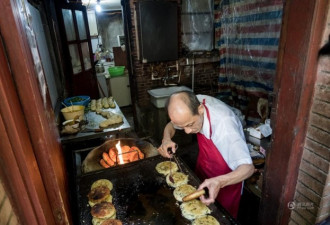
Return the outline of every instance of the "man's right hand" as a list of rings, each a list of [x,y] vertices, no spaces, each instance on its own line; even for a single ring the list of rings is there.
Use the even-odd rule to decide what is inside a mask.
[[[174,154],[176,150],[176,143],[174,142],[170,139],[163,139],[162,144],[158,149],[159,154],[163,156],[163,157],[170,158],[173,156],[169,154],[167,150],[169,148],[171,148],[173,153]]]

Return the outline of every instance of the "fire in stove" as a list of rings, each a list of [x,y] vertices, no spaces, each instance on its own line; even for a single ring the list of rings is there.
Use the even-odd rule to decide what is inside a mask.
[[[115,166],[121,164],[123,164],[136,161],[144,158],[144,155],[138,147],[133,145],[133,146],[124,145],[122,146],[120,145],[120,141],[118,141],[118,143],[114,146],[116,147],[112,147],[107,151],[102,153],[102,158],[100,161],[101,166],[105,168],[107,168]]]

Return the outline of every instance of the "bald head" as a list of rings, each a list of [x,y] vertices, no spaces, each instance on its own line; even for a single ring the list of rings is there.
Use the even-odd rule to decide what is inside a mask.
[[[189,91],[182,91],[174,93],[167,99],[166,106],[167,111],[171,110],[169,109],[176,106],[177,104],[178,106],[176,107],[187,107],[191,114],[193,115],[197,115],[198,113],[198,107],[200,104],[196,96],[193,92]]]
[[[203,115],[204,109],[198,100],[194,93],[185,91],[175,93],[170,96],[166,105],[167,110],[171,121],[175,126],[179,127],[184,128],[186,133],[195,133],[199,132],[202,126],[203,122]]]
[[[182,112],[183,111],[187,111],[192,115],[197,115],[198,113],[198,108],[200,104],[200,103],[196,96],[193,92],[187,91],[180,91],[182,92],[177,92],[172,94],[169,98],[166,104],[167,111],[170,113],[172,111]]]

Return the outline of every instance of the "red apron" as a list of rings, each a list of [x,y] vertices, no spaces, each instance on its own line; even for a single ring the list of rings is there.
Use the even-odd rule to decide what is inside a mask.
[[[226,174],[232,171],[228,166],[221,154],[216,147],[211,139],[207,139],[203,134],[199,133],[198,132],[197,137],[199,148],[198,158],[195,171],[197,175],[202,181],[206,179]],[[220,189],[219,193],[216,199],[234,218],[237,218],[238,209],[241,196],[242,182],[236,184],[227,186]],[[211,122],[209,113],[208,109],[205,104],[205,98],[203,104],[206,110],[208,121],[209,119],[210,131],[210,138],[212,135]]]

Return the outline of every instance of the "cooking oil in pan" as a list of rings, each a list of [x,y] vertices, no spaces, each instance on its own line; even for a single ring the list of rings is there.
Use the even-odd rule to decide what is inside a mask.
[[[172,192],[173,190],[168,187],[162,186],[157,189],[152,190],[152,188],[136,195],[130,200],[131,202],[127,209],[126,219],[124,220],[127,224],[131,224],[166,225],[177,225],[190,224],[188,220],[184,219],[181,214],[181,211],[178,204],[174,198]]]
[[[155,169],[156,164],[164,160],[160,156],[142,160],[135,164],[134,163],[117,168],[105,170],[99,173],[83,176],[79,182],[79,193],[78,197],[79,221],[81,225],[90,225],[92,221],[92,217],[90,212],[91,208],[88,204],[88,200],[87,196],[94,181],[98,179],[109,179],[113,184],[114,189],[110,192],[113,197],[113,203],[116,209],[116,217],[123,222],[124,225],[187,225],[192,223],[183,217],[178,203],[173,196],[174,189],[167,185],[164,176],[159,174]],[[216,217],[221,224],[237,224],[233,220],[223,214],[224,213],[214,206],[212,208],[212,215]],[[191,173],[190,175],[190,181],[193,186],[198,186],[197,181]],[[188,175],[190,171],[185,171]]]

